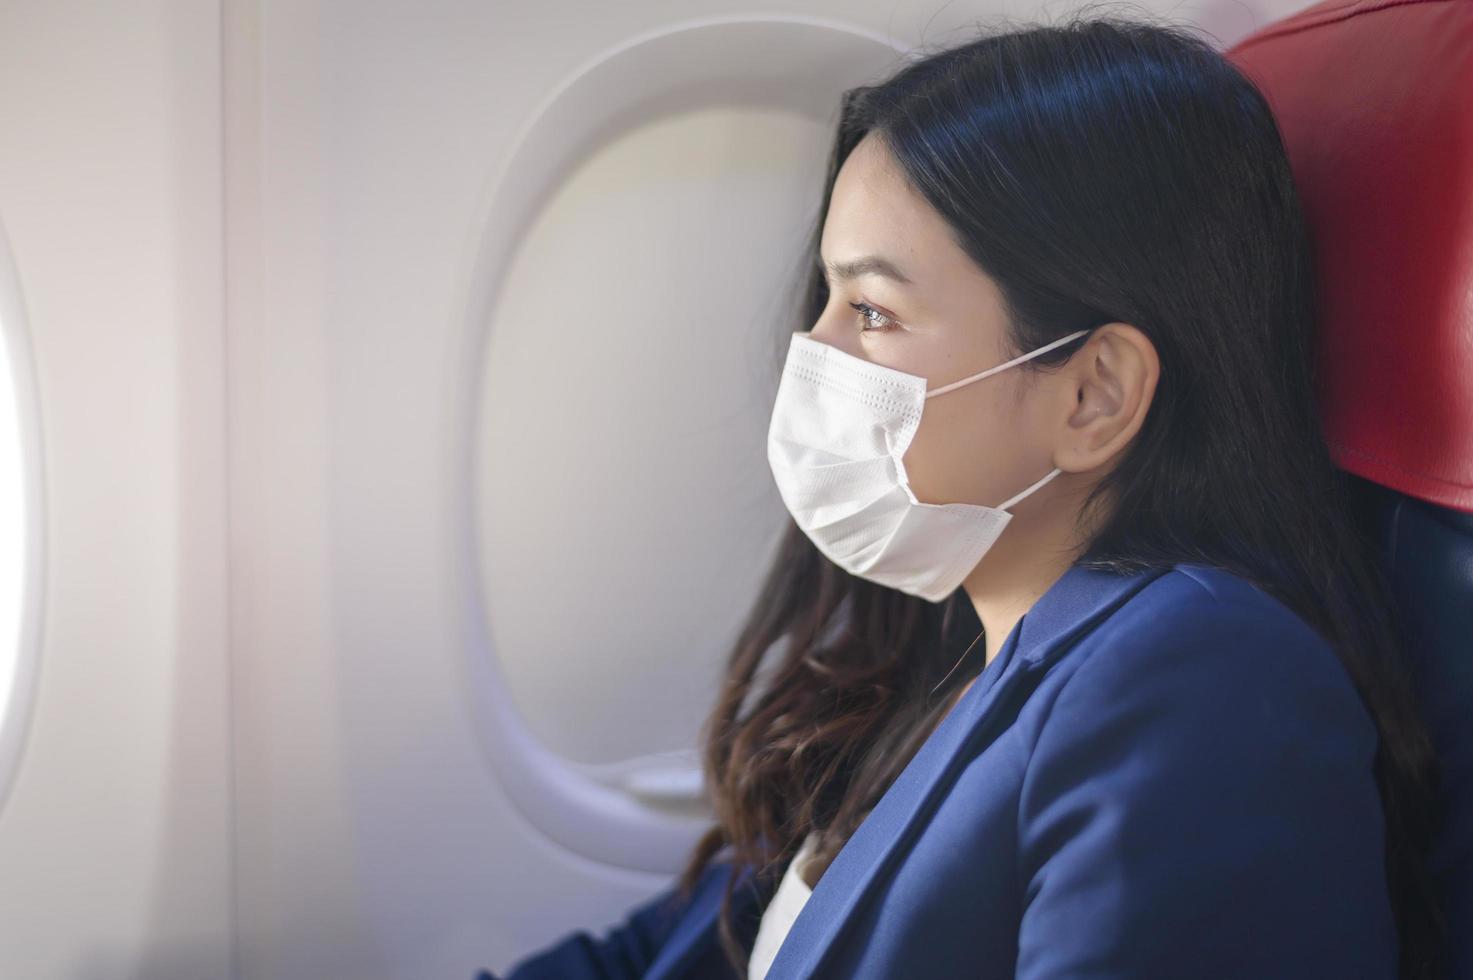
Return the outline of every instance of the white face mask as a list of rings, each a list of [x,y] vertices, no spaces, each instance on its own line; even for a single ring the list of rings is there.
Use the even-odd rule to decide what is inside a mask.
[[[901,459],[919,426],[925,400],[985,378],[1089,333],[1083,329],[1010,361],[928,392],[926,379],[867,361],[799,332],[794,332],[775,400],[767,444],[768,459],[781,497],[795,521],[825,556],[852,574],[936,603],[948,597],[973,570],[1013,517],[1007,510],[1062,472],[1057,467],[1036,483],[996,507],[963,503],[933,504],[920,502],[913,494]]]

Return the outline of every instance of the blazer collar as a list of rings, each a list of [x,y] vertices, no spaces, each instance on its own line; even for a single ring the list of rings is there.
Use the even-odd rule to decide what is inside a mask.
[[[825,960],[871,892],[905,856],[960,770],[1009,724],[1034,687],[1030,681],[1066,652],[1074,641],[1168,569],[1155,569],[1123,575],[1094,570],[1075,564],[1040,597],[1009,634],[1002,652],[987,668],[1000,667],[990,680],[981,676],[926,741],[830,864],[794,923],[770,970],[772,977],[809,978],[821,972]]]
[[[904,857],[959,770],[1008,725],[1033,688],[1029,681],[1065,653],[1073,642],[1169,568],[1122,575],[1089,569],[1076,563],[1041,596],[1013,628],[998,655],[926,741],[833,860],[794,922],[770,969],[772,978],[809,978],[817,974],[870,893]],[[717,913],[727,873],[709,875],[645,975],[652,980],[674,980],[715,935]],[[757,893],[744,868],[734,889],[740,915],[756,913],[748,907]]]

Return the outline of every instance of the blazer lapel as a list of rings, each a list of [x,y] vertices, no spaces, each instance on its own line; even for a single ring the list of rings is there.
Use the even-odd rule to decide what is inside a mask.
[[[1008,658],[991,684],[979,679],[938,726],[836,856],[794,922],[771,967],[771,980],[814,977],[822,970],[826,958],[873,889],[904,856],[962,767],[1011,723],[1042,672],[1080,636],[1167,569],[1154,569],[1123,576],[1074,565],[1039,599],[1014,628],[994,664]]]

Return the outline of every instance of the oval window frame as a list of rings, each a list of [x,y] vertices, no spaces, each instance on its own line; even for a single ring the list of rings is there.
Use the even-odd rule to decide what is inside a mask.
[[[528,827],[567,851],[607,866],[665,874],[679,871],[690,848],[711,824],[710,818],[661,805],[660,798],[689,795],[696,762],[694,751],[670,753],[598,767],[576,765],[542,745],[520,718],[490,636],[478,548],[476,480],[482,357],[505,273],[521,241],[562,178],[598,144],[650,115],[689,106],[690,93],[719,94],[834,119],[844,84],[829,90],[814,79],[838,66],[870,65],[869,77],[893,68],[908,50],[889,37],[852,24],[824,18],[762,14],[705,17],[663,26],[612,45],[570,73],[531,113],[511,142],[477,212],[479,237],[464,279],[468,285],[462,312],[462,348],[454,352],[457,380],[449,485],[455,497],[449,508],[462,633],[460,665],[474,733],[495,777]],[[783,61],[783,53],[819,56]]]

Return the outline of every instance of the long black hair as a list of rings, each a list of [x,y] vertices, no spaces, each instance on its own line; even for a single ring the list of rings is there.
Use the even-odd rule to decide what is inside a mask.
[[[960,247],[1001,287],[1014,352],[1031,351],[1076,330],[1112,321],[1134,324],[1153,342],[1162,366],[1152,406],[1117,466],[1094,487],[1080,513],[1100,518],[1078,564],[1125,573],[1191,561],[1227,569],[1256,584],[1305,619],[1333,645],[1381,734],[1374,769],[1386,816],[1386,872],[1400,935],[1403,978],[1432,977],[1439,968],[1442,926],[1425,863],[1438,783],[1431,741],[1416,710],[1385,583],[1351,518],[1343,477],[1330,460],[1317,412],[1313,377],[1314,291],[1311,247],[1283,143],[1266,98],[1223,55],[1186,27],[1111,16],[1075,16],[1065,23],[992,33],[909,61],[884,82],[846,91],[798,297],[799,330],[816,322],[830,298],[814,262],[837,170],[866,133],[881,139],[911,184],[948,223]],[[793,524],[729,659],[722,690],[702,733],[705,772],[718,822],[697,845],[680,880],[686,890],[724,845],[769,888],[810,830],[817,834],[820,873],[924,740],[951,699],[927,696],[956,660],[949,646],[981,628],[964,594],[935,604],[853,577],[824,558]],[[744,976],[745,954],[734,933],[729,879],[719,930],[726,953]],[[1044,371],[1068,359],[1082,339],[1024,363],[1024,371]],[[951,677],[952,693],[981,667]]]

